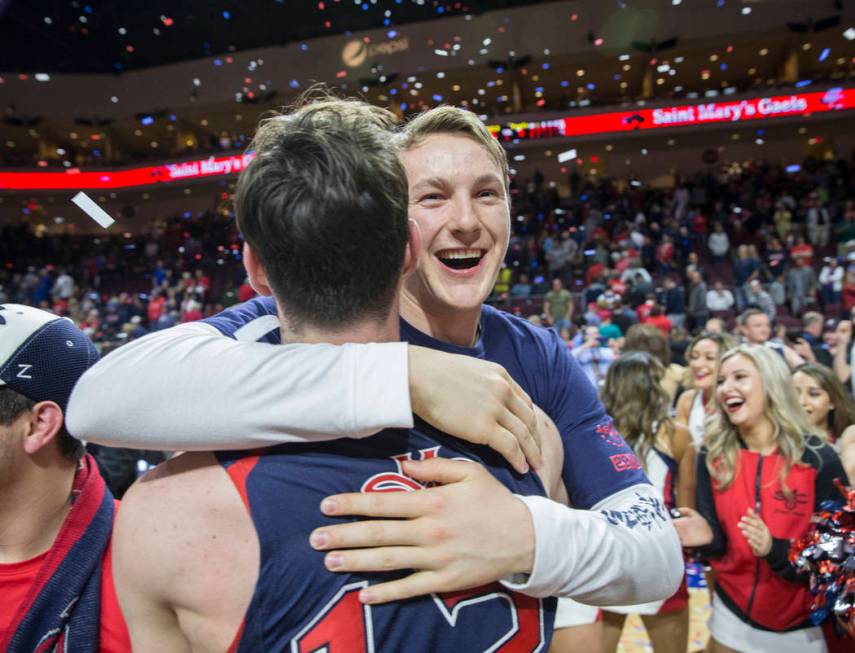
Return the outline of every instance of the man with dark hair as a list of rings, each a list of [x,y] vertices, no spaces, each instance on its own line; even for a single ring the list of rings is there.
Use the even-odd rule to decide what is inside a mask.
[[[108,545],[113,522],[114,502],[91,456],[85,454],[82,443],[69,436],[64,426],[64,411],[76,379],[99,358],[93,344],[70,320],[27,306],[3,303],[0,307],[0,597],[0,651],[9,652],[68,650],[85,652],[129,650],[129,644],[111,581]]]
[[[466,445],[421,423],[407,432],[388,430],[364,439],[310,444],[288,444],[256,451],[183,454],[167,462],[129,490],[116,525],[116,580],[135,651],[191,650],[206,651],[311,651],[322,650],[456,651],[493,649],[510,636],[519,650],[539,650],[548,644],[555,600],[530,598],[493,584],[462,595],[431,596],[364,609],[358,597],[377,576],[356,572],[333,575],[336,561],[311,549],[307,538],[312,529],[340,521],[325,517],[316,509],[326,495],[344,492],[383,492],[422,489],[418,471],[408,461],[456,457],[453,475],[459,479],[485,473],[480,462],[500,481],[496,498],[518,494],[543,496],[545,487],[560,491],[560,444],[553,426],[549,441],[558,443],[541,483],[533,474],[519,476],[487,447]],[[253,144],[257,155],[238,181],[236,200],[238,223],[246,238],[243,259],[254,288],[275,300],[284,343],[386,342],[400,339],[398,304],[403,277],[413,271],[418,253],[418,230],[407,219],[406,175],[385,129],[376,123],[386,113],[357,102],[323,99],[263,123]],[[528,547],[528,554],[509,561],[511,573],[530,571],[534,555],[532,524],[524,503],[515,499],[504,519],[513,525],[507,535],[509,552]]]

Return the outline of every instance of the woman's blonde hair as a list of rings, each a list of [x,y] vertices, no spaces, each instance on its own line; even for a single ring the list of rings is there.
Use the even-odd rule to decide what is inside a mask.
[[[781,487],[785,494],[791,493],[784,480],[793,465],[799,463],[807,445],[807,436],[815,431],[808,421],[800,406],[790,373],[782,357],[770,348],[760,345],[743,344],[729,350],[721,358],[720,365],[737,356],[743,356],[749,359],[759,372],[764,398],[764,413],[773,425],[773,437],[785,462],[780,474]],[[738,455],[741,446],[738,432],[729,419],[718,398],[715,403],[715,413],[706,419],[704,443],[707,453],[706,465],[711,476],[721,489],[728,487],[735,478]]]
[[[616,428],[635,451],[642,465],[646,467],[647,454],[655,447],[659,430],[664,427],[669,435],[673,435],[673,422],[669,416],[670,397],[660,384],[666,368],[649,352],[633,351],[623,354],[609,366],[602,392],[602,399],[607,413],[612,416]]]

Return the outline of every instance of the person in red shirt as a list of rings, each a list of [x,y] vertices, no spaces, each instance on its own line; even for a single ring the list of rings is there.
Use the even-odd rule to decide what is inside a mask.
[[[803,258],[806,262],[806,267],[812,266],[813,248],[805,239],[804,236],[798,236],[795,244],[791,249],[791,258],[794,259]]]
[[[64,411],[77,378],[99,358],[93,344],[71,321],[29,306],[3,303],[0,307],[0,598],[0,649],[6,653],[64,650],[86,653],[122,653],[130,651],[130,641],[113,586],[110,541],[116,504],[105,484],[92,457],[65,431]]]
[[[672,322],[664,313],[663,307],[655,303],[650,309],[649,315],[640,322],[655,326],[667,337],[669,336],[672,326]]]
[[[147,314],[149,325],[155,325],[162,315],[165,309],[166,299],[158,289],[153,290],[147,306]]]

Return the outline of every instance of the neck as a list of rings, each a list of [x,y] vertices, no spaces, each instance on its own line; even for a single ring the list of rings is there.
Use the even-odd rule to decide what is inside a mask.
[[[471,347],[477,344],[481,309],[480,305],[470,310],[456,309],[448,313],[428,313],[415,299],[412,295],[404,291],[401,295],[400,309],[402,317],[415,328],[429,336],[440,341],[464,347]]]
[[[24,460],[20,470],[9,484],[0,484],[0,563],[21,562],[37,556],[50,549],[71,507],[71,491],[77,466],[57,453],[51,460]]]
[[[400,340],[400,327],[396,301],[395,307],[385,317],[377,319],[367,319],[349,324],[337,329],[326,329],[305,325],[298,331],[292,330],[286,319],[280,317],[280,331],[283,344],[293,344],[297,343],[312,344],[324,343],[338,345],[350,343],[393,342]],[[280,304],[278,311],[280,316],[287,315]]]
[[[738,428],[739,433],[749,450],[761,453],[763,455],[770,455],[777,447],[774,437],[774,431],[772,423],[764,416],[755,423],[745,425]]]

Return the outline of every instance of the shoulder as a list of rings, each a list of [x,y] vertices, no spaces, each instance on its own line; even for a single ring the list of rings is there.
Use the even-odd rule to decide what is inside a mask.
[[[229,570],[242,565],[228,560],[252,559],[251,550],[244,550],[255,536],[251,520],[235,487],[212,453],[184,453],[160,465],[136,482],[124,496],[116,521],[113,543],[114,564],[117,578],[128,583],[139,583],[145,586],[149,593],[173,604],[197,603],[193,597],[207,581],[211,570],[223,562]]]
[[[279,343],[279,323],[277,310],[275,302],[271,297],[256,297],[243,303],[231,307],[209,318],[205,318],[202,322],[213,327],[226,336],[239,340],[252,341],[258,340]]]
[[[510,338],[510,343],[513,347],[553,349],[567,349],[555,331],[552,329],[534,325],[522,318],[497,309],[491,306],[486,305],[481,309],[485,328],[490,330],[492,336],[505,336]]]
[[[802,457],[802,462],[809,465],[817,470],[821,472],[823,468],[829,465],[836,466],[841,466],[839,457],[837,453],[831,445],[817,435],[807,435],[805,452]]]
[[[684,416],[687,420],[691,410],[692,406],[695,400],[695,397],[698,391],[697,389],[689,389],[682,393],[678,399],[677,404],[677,417]]]

